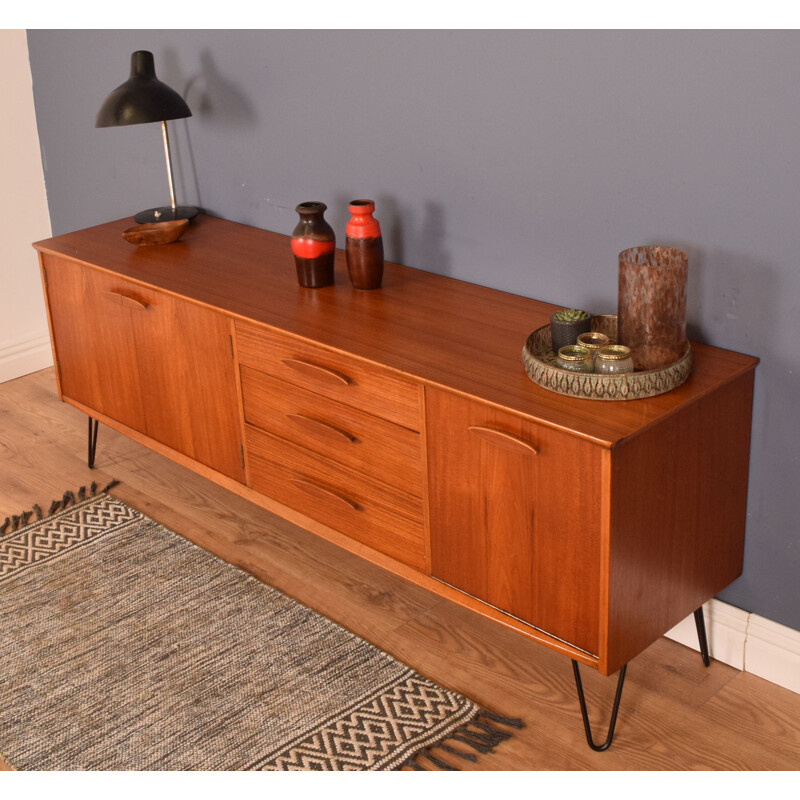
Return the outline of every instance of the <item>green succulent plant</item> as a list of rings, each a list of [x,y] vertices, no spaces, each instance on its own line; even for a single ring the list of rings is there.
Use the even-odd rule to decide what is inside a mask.
[[[587,318],[589,315],[587,311],[576,309],[566,309],[566,308],[558,311],[553,314],[553,319],[557,321],[568,322],[572,322]]]

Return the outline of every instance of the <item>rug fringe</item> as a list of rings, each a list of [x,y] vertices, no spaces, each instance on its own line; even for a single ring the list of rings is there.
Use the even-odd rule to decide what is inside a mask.
[[[495,747],[513,736],[513,732],[496,727],[501,725],[520,730],[525,726],[521,719],[506,717],[481,708],[469,722],[446,736],[440,741],[418,751],[396,769],[408,768],[418,771],[429,771],[428,767],[419,760],[425,759],[439,769],[449,771],[459,771],[459,768],[438,758],[432,751],[441,750],[473,763],[477,761],[475,753],[465,752],[445,743],[448,741],[459,742],[468,746],[483,755],[493,751]]]
[[[113,479],[104,488],[99,488],[97,483],[93,481],[89,488],[82,486],[76,492],[67,490],[60,499],[53,500],[46,514],[38,504],[34,504],[31,510],[21,512],[19,515],[9,515],[0,526],[0,536],[17,531],[26,526],[31,517],[35,515],[35,521],[39,521],[88,498],[105,493],[118,484],[119,480]]]

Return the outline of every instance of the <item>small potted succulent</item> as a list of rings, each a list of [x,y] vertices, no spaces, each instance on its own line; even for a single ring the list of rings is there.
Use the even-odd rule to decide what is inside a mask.
[[[552,348],[554,353],[558,353],[559,348],[575,344],[579,335],[591,330],[591,316],[584,310],[563,308],[557,311],[550,317],[550,327]]]

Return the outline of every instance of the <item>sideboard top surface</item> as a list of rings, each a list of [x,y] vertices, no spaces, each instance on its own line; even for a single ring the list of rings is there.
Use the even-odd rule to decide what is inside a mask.
[[[349,283],[343,251],[337,249],[335,286],[307,290],[298,285],[288,236],[201,214],[177,243],[133,248],[120,234],[135,223],[129,218],[50,238],[33,244],[37,250],[75,260],[226,312],[235,316],[268,325],[384,365],[427,383],[469,394],[610,447],[755,367],[757,358],[693,342],[694,370],[687,382],[669,393],[646,399],[617,402],[583,400],[559,395],[531,383],[524,370],[520,354],[529,332],[545,324],[557,306],[387,262],[381,290],[357,291]]]

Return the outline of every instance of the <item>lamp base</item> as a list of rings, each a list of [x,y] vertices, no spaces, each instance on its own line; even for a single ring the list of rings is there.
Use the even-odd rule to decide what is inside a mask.
[[[191,219],[199,213],[199,209],[195,207],[183,206],[176,206],[174,209],[170,206],[149,209],[138,213],[134,216],[135,223],[141,224],[185,219]]]

